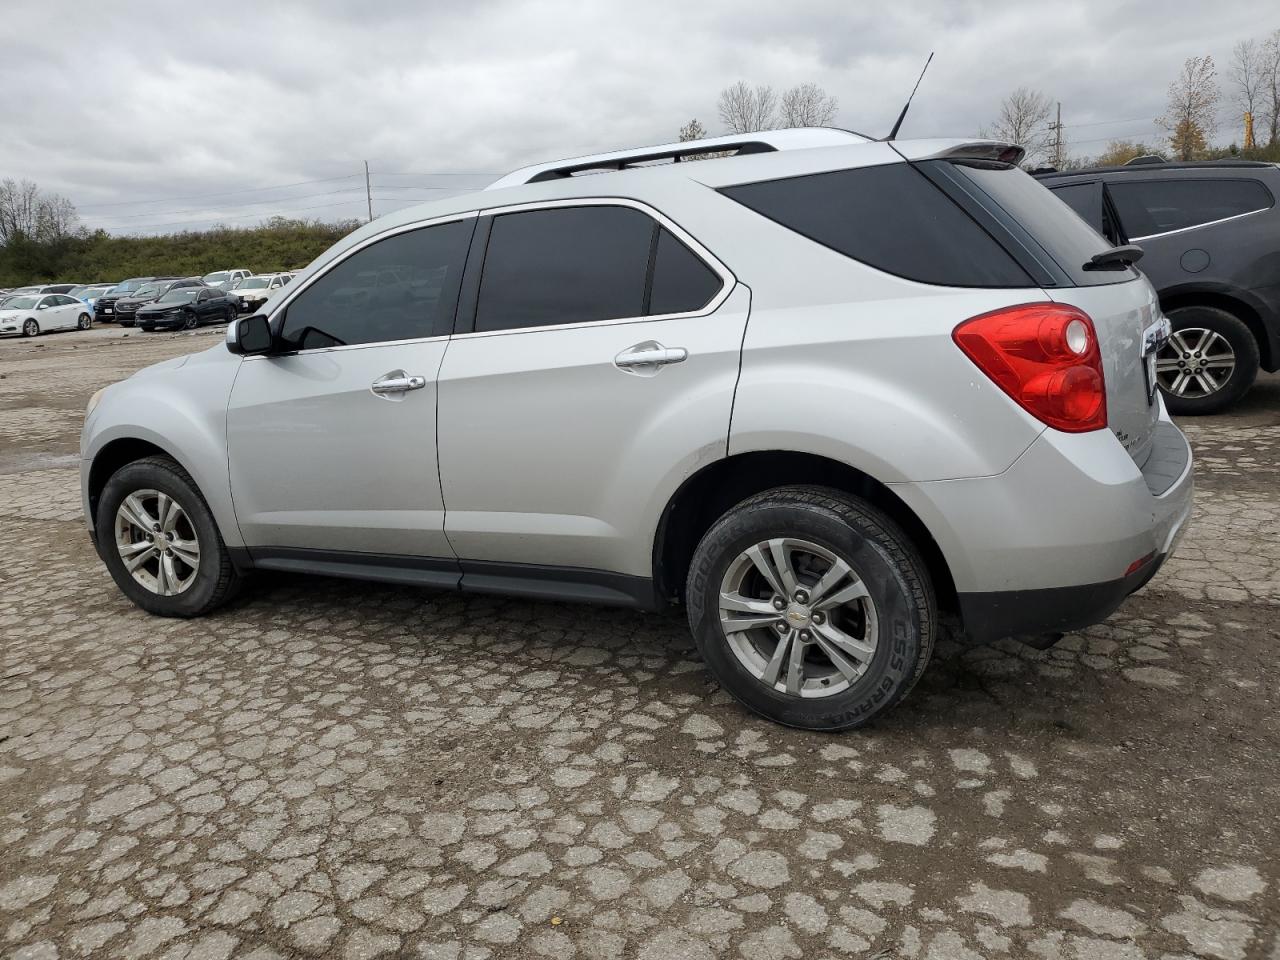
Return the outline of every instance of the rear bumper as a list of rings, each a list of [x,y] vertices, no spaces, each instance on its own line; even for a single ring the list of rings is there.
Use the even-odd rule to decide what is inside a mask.
[[[1150,458],[1140,471],[1110,431],[1072,435],[1047,430],[1005,473],[989,478],[894,485],[894,489],[933,533],[954,580],[965,632],[980,640],[1078,629],[1105,619],[1132,593],[1146,584],[1176,547],[1192,510],[1193,479],[1191,451],[1184,437],[1162,410]]]

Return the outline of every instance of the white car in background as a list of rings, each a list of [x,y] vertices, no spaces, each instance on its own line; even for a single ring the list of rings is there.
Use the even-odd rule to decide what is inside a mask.
[[[242,269],[237,269],[218,271],[207,274],[201,278],[206,285],[224,290],[231,290],[242,280],[253,276],[252,270]]]
[[[232,295],[238,299],[241,312],[253,312],[290,281],[293,275],[288,273],[276,273],[251,276],[240,281],[232,290]]]
[[[44,295],[25,295],[10,299],[0,311],[0,335],[19,335],[33,337],[45,332],[62,329],[89,329],[92,321],[91,311],[83,302],[65,294],[48,294]]]

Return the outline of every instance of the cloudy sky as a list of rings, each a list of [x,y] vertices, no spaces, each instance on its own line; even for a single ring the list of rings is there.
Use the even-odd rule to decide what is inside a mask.
[[[1003,96],[1023,84],[1060,100],[1073,151],[1096,154],[1113,137],[1153,140],[1169,82],[1186,56],[1211,54],[1225,75],[1234,42],[1280,27],[1278,8],[1256,0],[1093,1],[1052,4],[935,0],[794,0],[769,4],[727,0],[649,0],[645,4],[559,0],[327,0],[252,2],[6,0],[0,75],[0,177],[25,177],[74,200],[86,225],[118,232],[155,233],[221,223],[246,226],[274,214],[340,219],[365,215],[364,160],[371,164],[375,215],[453,190],[481,185],[524,163],[671,140],[682,123],[698,117],[712,133],[722,132],[715,105],[719,89],[739,79],[781,87],[812,80],[840,99],[836,125],[879,135],[886,133],[930,48],[938,51],[901,136],[971,135],[996,116]],[[1238,139],[1234,111],[1223,106],[1219,141]]]

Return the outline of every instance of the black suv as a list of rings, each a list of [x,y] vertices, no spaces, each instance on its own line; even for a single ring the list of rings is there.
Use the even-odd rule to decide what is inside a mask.
[[[1275,206],[1280,190],[1280,165],[1237,160],[1193,163],[1149,162],[1095,169],[1036,173],[1039,179],[1114,244],[1136,243],[1146,252],[1139,265],[1157,289],[1163,309],[1172,322],[1174,335],[1157,358],[1157,380],[1171,412],[1182,414],[1216,413],[1238,400],[1252,384],[1259,369],[1280,370],[1280,213]]]
[[[160,278],[148,276],[127,279],[119,283],[105,294],[97,299],[94,306],[95,320],[100,323],[105,322],[113,322],[116,318],[116,305],[118,301],[131,295],[146,285]]]
[[[142,286],[134,292],[116,301],[114,306],[118,323],[123,327],[133,327],[138,308],[157,301],[170,290],[191,287],[205,287],[204,281],[197,277],[187,278],[159,278]]]

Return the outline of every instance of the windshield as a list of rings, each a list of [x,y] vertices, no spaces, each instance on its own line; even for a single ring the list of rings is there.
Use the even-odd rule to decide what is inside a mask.
[[[205,275],[202,279],[206,284],[216,284],[226,282],[231,279],[231,271],[220,271]]]
[[[133,296],[140,297],[156,296],[160,291],[161,288],[155,284],[147,284],[137,289],[133,292]]]
[[[111,292],[117,294],[125,294],[134,292],[144,285],[147,281],[137,280],[127,280],[119,284],[112,288]]]
[[[257,289],[266,288],[270,282],[269,278],[263,277],[251,277],[243,279],[237,286],[236,289]]]
[[[197,288],[183,288],[181,289],[171,290],[159,298],[159,302],[188,302],[195,299],[199,291]]]
[[[84,298],[96,298],[101,296],[108,292],[111,288],[110,286],[97,286],[88,288],[81,296]]]
[[[67,291],[67,295],[77,298],[81,298],[90,295],[90,291],[97,289],[91,286],[77,286]]]
[[[28,296],[13,297],[5,302],[4,308],[17,310],[34,308],[41,298],[38,296]]]

